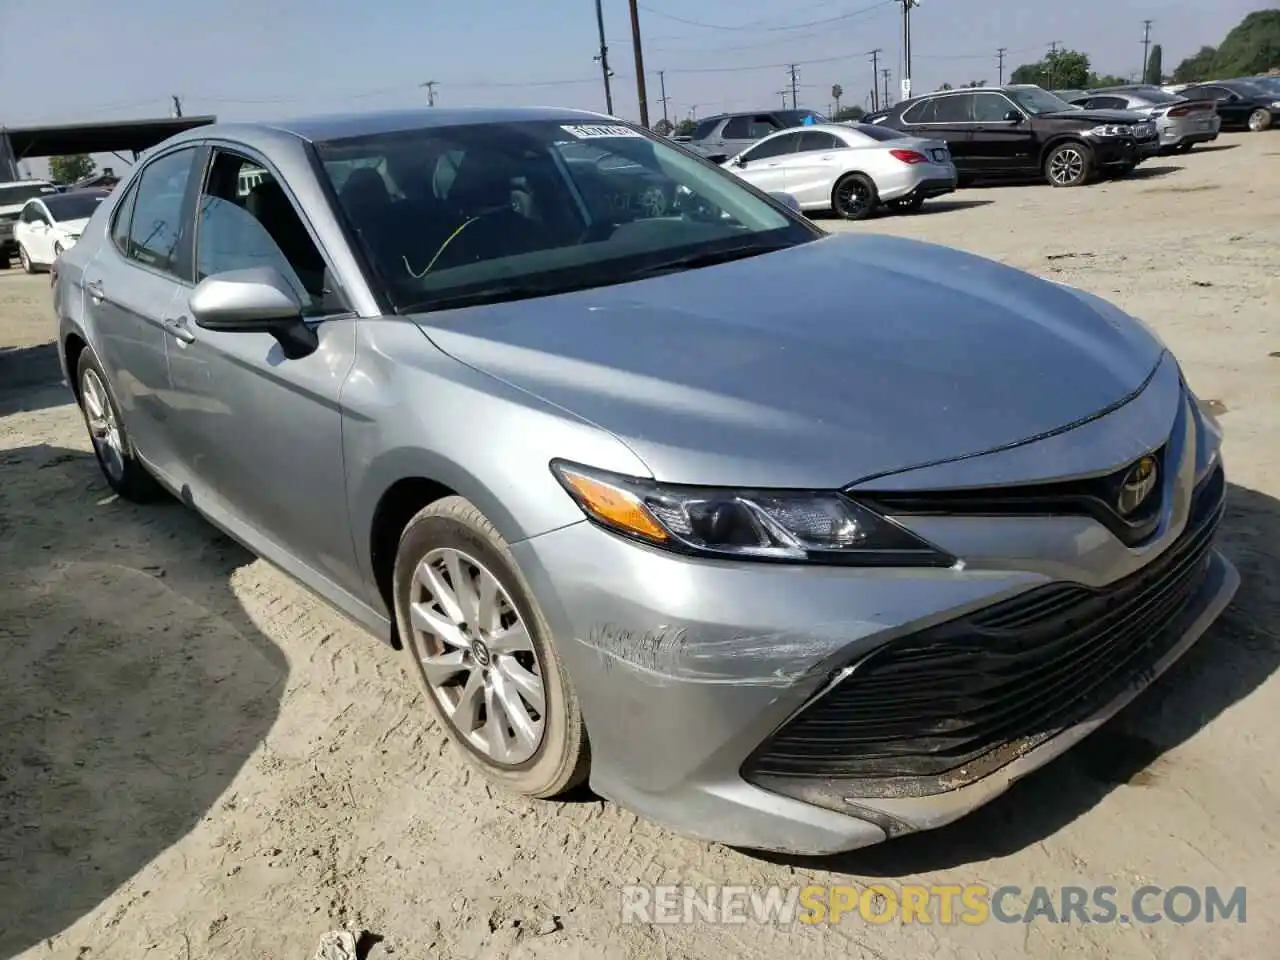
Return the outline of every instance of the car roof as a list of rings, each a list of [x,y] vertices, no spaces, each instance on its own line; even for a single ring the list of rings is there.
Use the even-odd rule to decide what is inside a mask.
[[[283,133],[311,142],[333,140],[452,126],[544,121],[606,123],[619,121],[606,115],[582,110],[545,107],[508,107],[504,108],[426,108],[320,115],[271,122],[261,121],[218,123],[197,127],[174,136],[169,142],[200,140],[225,136],[235,139]]]

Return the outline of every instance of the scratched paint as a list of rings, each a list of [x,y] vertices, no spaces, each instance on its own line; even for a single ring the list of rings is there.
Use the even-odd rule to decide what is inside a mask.
[[[596,651],[603,659],[607,670],[618,664],[656,679],[743,685],[787,686],[805,677],[826,658],[864,633],[856,621],[810,627],[802,631],[787,631],[713,638],[692,637],[685,626],[661,625],[652,629],[638,630],[611,623],[596,624],[579,642]]]

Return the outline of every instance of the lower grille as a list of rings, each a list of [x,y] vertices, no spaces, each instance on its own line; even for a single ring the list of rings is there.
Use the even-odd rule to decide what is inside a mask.
[[[1177,622],[1204,579],[1212,538],[1223,513],[1225,479],[1220,466],[1196,488],[1186,529],[1161,556],[1125,579],[1100,589],[1060,583],[1032,590],[964,617],[888,643],[871,653],[844,679],[770,736],[747,761],[742,772],[747,779],[787,793],[786,781],[798,778],[857,779],[859,795],[922,795],[946,790],[983,777],[1105,706],[1178,642]]]

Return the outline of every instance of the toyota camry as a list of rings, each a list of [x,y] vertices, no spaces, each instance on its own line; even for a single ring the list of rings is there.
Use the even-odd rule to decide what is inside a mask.
[[[673,143],[618,120],[572,110],[431,110],[192,129],[157,147],[101,205],[61,263],[54,289],[62,361],[107,483],[122,497],[142,501],[168,490],[399,650],[459,752],[510,792],[552,798],[579,783],[683,833],[749,847],[808,853],[839,852],[956,820],[1091,732],[1185,652],[1230,601],[1238,575],[1212,545],[1225,494],[1219,430],[1157,336],[1101,298],[950,248],[884,236],[828,235],[793,209]],[[640,183],[662,203],[617,203]]]

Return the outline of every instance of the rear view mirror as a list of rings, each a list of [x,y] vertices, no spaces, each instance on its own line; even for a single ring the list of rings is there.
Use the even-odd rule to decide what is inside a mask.
[[[189,308],[197,326],[212,331],[249,333],[258,332],[271,334],[281,345],[287,358],[293,359],[310,354],[318,345],[316,334],[302,320],[303,305],[296,293],[275,267],[264,266],[225,272],[208,276],[195,287],[189,301]]]
[[[1011,109],[1004,116],[1004,120],[1016,124],[1020,124],[1024,118],[1020,111]]]
[[[743,157],[739,156],[733,160],[733,165],[737,167],[742,168],[747,165],[747,160]]]

